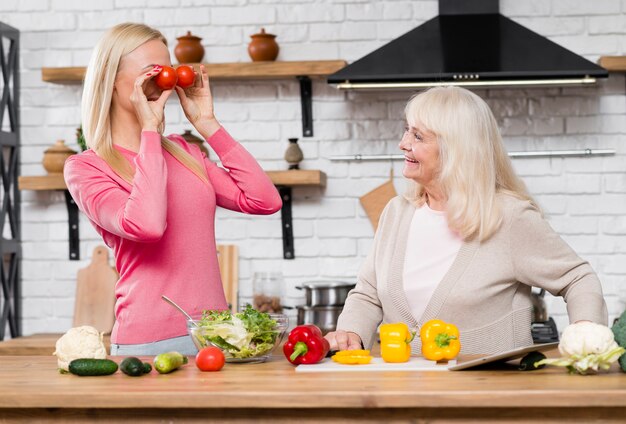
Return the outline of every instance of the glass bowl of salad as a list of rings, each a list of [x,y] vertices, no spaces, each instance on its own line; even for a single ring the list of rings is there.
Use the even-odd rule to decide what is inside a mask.
[[[187,329],[195,345],[199,350],[208,346],[215,346],[222,350],[226,358],[226,362],[233,363],[265,362],[277,346],[281,343],[289,324],[288,317],[283,314],[279,314],[260,312],[248,305],[241,312],[233,313],[228,310],[223,311],[211,310],[203,311],[202,315],[187,321]]]

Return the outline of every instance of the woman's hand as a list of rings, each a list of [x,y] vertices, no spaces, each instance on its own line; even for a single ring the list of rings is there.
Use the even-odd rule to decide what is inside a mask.
[[[330,346],[330,350],[356,350],[362,348],[362,341],[359,335],[353,332],[348,332],[341,330],[337,330],[337,331],[329,333],[325,335],[325,339],[329,342]]]
[[[184,89],[178,86],[175,87],[178,96],[185,115],[191,124],[206,138],[210,137],[220,127],[214,115],[213,99],[209,83],[208,75],[203,64],[199,64],[200,73],[194,71],[195,75],[194,85]]]
[[[141,126],[142,130],[159,132],[163,127],[164,115],[164,106],[172,92],[172,90],[163,91],[158,99],[154,101],[148,101],[144,91],[145,84],[161,70],[161,66],[156,65],[147,73],[142,75],[135,80],[133,91],[130,98],[131,103],[134,107],[136,115]]]

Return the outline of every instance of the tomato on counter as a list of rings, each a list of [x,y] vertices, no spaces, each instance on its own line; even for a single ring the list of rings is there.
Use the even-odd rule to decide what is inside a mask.
[[[202,349],[197,354],[195,359],[197,368],[203,371],[217,371],[221,370],[225,363],[225,357],[222,351],[216,347],[210,346]]]

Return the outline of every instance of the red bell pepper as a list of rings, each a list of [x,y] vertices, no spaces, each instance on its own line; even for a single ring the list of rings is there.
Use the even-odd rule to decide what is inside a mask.
[[[287,342],[284,344],[283,349],[285,356],[291,363],[296,365],[303,364],[314,364],[321,361],[326,355],[330,349],[329,342],[324,338],[320,329],[314,325],[301,325],[294,328],[289,334]]]

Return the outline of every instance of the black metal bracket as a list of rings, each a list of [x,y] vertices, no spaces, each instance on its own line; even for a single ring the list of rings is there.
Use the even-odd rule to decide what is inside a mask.
[[[306,76],[297,76],[300,84],[301,109],[303,132],[303,137],[312,137],[313,135],[312,99],[312,83],[310,78]]]
[[[69,260],[80,260],[80,251],[79,244],[80,246],[79,231],[79,210],[69,191],[65,189],[65,197],[68,214],[69,238]]]
[[[292,208],[292,196],[291,187],[285,186],[277,186],[280,195],[282,200],[281,217],[283,245],[283,255],[284,259],[295,259],[293,233]]]

